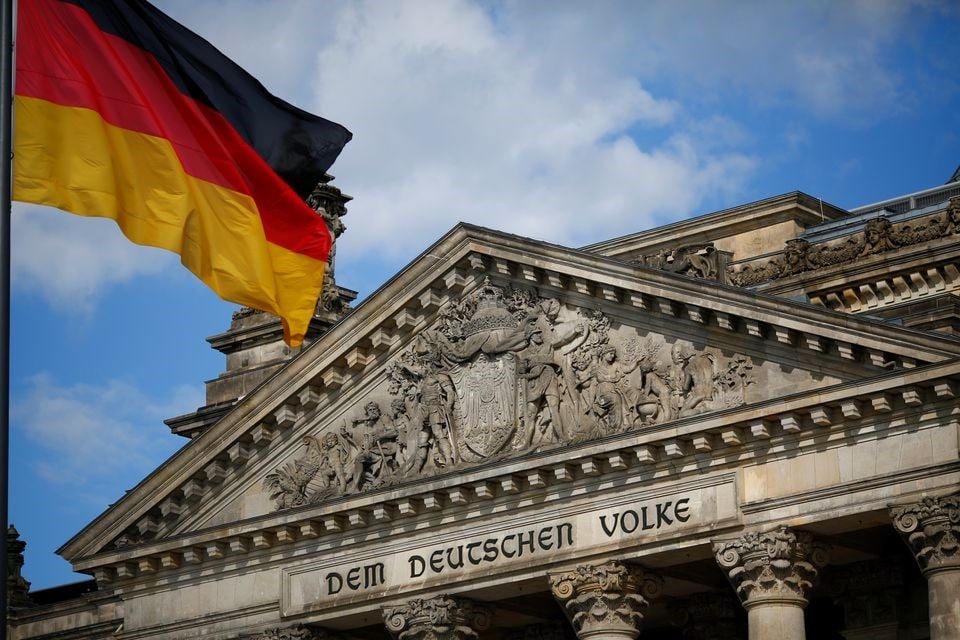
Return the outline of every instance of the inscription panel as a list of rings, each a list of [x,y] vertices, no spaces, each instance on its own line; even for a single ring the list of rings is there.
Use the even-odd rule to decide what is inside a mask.
[[[424,531],[419,535],[393,538],[385,533],[383,538],[359,545],[352,552],[325,552],[325,560],[284,570],[281,606],[282,615],[294,615],[312,611],[321,611],[360,602],[366,607],[379,606],[378,599],[397,596],[410,597],[417,590],[442,587],[460,591],[470,580],[487,581],[493,576],[509,582],[544,574],[550,567],[606,551],[617,552],[621,558],[649,545],[670,544],[675,538],[702,530],[713,536],[717,528],[736,524],[739,520],[734,473],[664,487],[625,489],[569,507],[526,514],[509,512],[466,527],[449,526]]]

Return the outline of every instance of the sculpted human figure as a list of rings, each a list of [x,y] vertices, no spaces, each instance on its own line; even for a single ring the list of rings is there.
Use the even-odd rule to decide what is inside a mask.
[[[701,404],[711,396],[712,389],[709,382],[705,380],[706,374],[695,369],[692,365],[692,359],[697,355],[686,349],[679,343],[675,343],[671,350],[672,365],[669,372],[668,382],[671,393],[671,418],[694,414],[705,408]]]
[[[599,359],[593,366],[592,376],[596,383],[593,407],[594,413],[599,418],[602,411],[603,417],[601,426],[606,433],[632,425],[634,405],[626,388],[627,376],[639,366],[639,359],[625,365],[620,359],[616,347],[608,344],[602,348]]]
[[[358,490],[377,483],[382,477],[396,470],[397,438],[397,431],[384,420],[380,407],[376,402],[370,401],[364,407],[364,415],[353,420],[353,433],[342,428],[340,436],[354,448],[356,452],[354,456],[351,483],[351,488]]]
[[[533,446],[536,434],[540,433],[544,442],[557,442],[566,440],[566,433],[560,408],[560,392],[558,376],[559,365],[553,360],[553,347],[544,340],[543,332],[537,328],[530,335],[528,345],[520,354],[518,376],[525,381],[526,402],[524,418],[526,446]]]
[[[424,363],[424,369],[416,371],[407,367],[407,371],[419,379],[419,402],[420,414],[417,424],[426,424],[435,447],[434,462],[439,466],[458,463],[454,445],[455,437],[453,430],[453,411],[456,398],[456,389],[448,374],[440,370],[442,357],[438,349],[421,339],[415,347],[416,352]]]
[[[415,424],[407,413],[407,406],[405,400],[401,398],[394,398],[391,403],[391,420],[398,435],[397,465],[402,475],[413,473],[418,473],[422,470],[428,455],[430,443],[429,433],[421,422]]]
[[[879,217],[870,220],[866,223],[864,231],[864,246],[860,254],[861,257],[870,255],[891,249],[896,248],[891,236],[892,226],[890,221],[887,218]]]
[[[346,453],[341,445],[339,436],[335,433],[329,432],[320,439],[306,436],[315,443],[318,459],[318,473],[324,490],[335,486],[341,493],[345,492],[350,478],[346,470]]]

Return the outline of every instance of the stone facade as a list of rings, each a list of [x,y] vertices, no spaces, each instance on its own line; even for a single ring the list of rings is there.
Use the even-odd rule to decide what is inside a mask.
[[[350,292],[328,283],[318,305],[316,331],[297,359],[282,348],[273,318],[240,310],[228,331],[210,341],[228,357],[224,375],[208,384],[208,405],[167,423],[190,444],[63,547],[62,556],[93,579],[85,592],[30,591],[17,563],[7,586],[19,604],[10,614],[10,638],[181,638],[465,640],[819,638],[959,638],[960,341],[951,336],[960,272],[958,183],[847,212],[797,192],[575,250],[460,224],[375,294],[352,310]],[[338,236],[348,198],[325,183],[310,198]]]

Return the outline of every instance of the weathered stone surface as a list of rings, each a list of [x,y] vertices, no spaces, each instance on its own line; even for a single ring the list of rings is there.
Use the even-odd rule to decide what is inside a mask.
[[[649,604],[650,599],[657,597],[662,592],[663,578],[639,567],[614,561],[600,565],[580,565],[573,571],[549,575],[552,594],[562,605],[575,631],[580,638],[613,636],[636,637],[640,632],[640,624],[643,617],[642,612]]]
[[[383,616],[386,628],[397,640],[475,640],[481,632],[489,628],[491,621],[491,612],[487,607],[468,599],[443,595],[429,599],[417,599],[400,606],[384,607]]]

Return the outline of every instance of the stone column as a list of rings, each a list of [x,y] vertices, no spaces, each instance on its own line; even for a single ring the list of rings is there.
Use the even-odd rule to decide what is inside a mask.
[[[479,632],[489,628],[491,620],[491,613],[489,609],[471,600],[464,598],[442,595],[431,599],[414,599],[404,605],[383,608],[383,616],[387,629],[396,640],[476,640]]]
[[[803,611],[808,602],[806,596],[818,574],[818,569],[827,562],[827,547],[815,542],[809,533],[782,528],[764,533],[748,533],[733,541],[713,543],[716,561],[724,569],[748,615],[749,640],[805,640],[805,631]]]
[[[599,565],[582,565],[570,572],[551,574],[549,578],[553,595],[562,606],[579,640],[633,640],[639,636],[643,609],[649,604],[648,599],[661,594],[663,582],[662,578],[641,568],[614,561]]]
[[[931,640],[960,640],[960,495],[945,497],[925,497],[918,503],[892,508],[890,514],[894,525],[913,552],[921,570],[928,582],[929,617]]]

